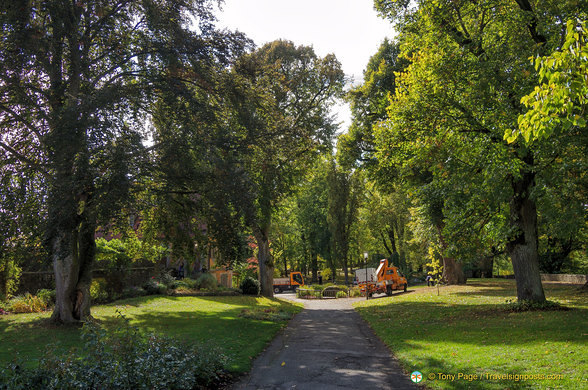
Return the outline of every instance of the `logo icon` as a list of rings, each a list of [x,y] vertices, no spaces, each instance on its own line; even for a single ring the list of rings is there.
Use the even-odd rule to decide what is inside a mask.
[[[418,383],[422,381],[423,377],[422,373],[418,371],[413,371],[415,372],[412,372],[410,377],[411,379],[414,383]]]

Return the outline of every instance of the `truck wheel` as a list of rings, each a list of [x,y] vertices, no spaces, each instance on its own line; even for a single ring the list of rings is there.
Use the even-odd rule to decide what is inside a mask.
[[[407,292],[407,285],[405,282],[404,287],[404,292]]]
[[[278,287],[274,287],[274,293],[277,294],[281,292],[280,288]]]

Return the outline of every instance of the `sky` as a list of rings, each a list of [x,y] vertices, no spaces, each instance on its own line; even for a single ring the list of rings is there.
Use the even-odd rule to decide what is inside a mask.
[[[218,26],[242,32],[254,41],[258,47],[265,43],[278,39],[287,39],[298,45],[312,46],[317,54],[321,57],[331,53],[336,55],[347,77],[352,78],[355,84],[361,83],[363,72],[371,56],[376,53],[382,41],[386,38],[392,38],[394,34],[391,23],[378,17],[371,0],[225,0],[222,9],[217,14]],[[346,131],[350,123],[350,109],[343,103],[334,110],[341,124],[340,132]]]

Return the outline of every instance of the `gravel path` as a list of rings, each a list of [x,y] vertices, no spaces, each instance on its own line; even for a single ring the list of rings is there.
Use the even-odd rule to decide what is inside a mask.
[[[232,387],[237,390],[261,389],[365,389],[416,389],[385,346],[361,318],[352,308],[351,303],[363,298],[340,299],[304,300],[297,299],[294,294],[278,294],[277,297],[302,302],[305,307],[273,341],[270,345],[254,362],[250,374]]]

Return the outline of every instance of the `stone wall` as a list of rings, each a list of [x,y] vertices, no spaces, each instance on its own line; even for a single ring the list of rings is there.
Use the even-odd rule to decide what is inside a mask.
[[[546,281],[559,282],[575,284],[585,284],[588,280],[588,275],[566,274],[541,274],[542,281]]]

